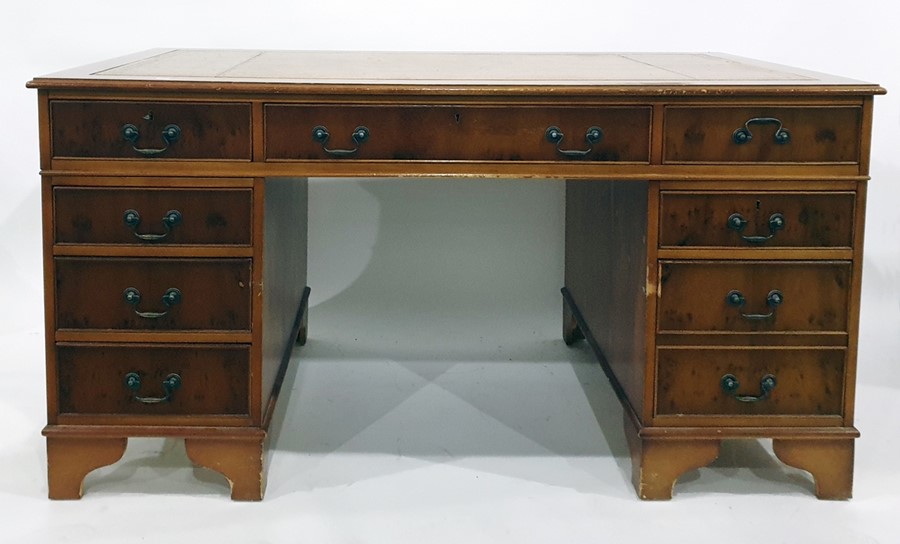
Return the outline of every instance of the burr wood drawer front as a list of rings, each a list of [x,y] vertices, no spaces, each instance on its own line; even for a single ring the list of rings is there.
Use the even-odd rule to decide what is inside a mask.
[[[661,261],[660,266],[660,280],[658,304],[658,331],[662,333],[693,332],[834,332],[843,333],[847,332],[851,281],[851,263],[846,261]]]
[[[195,345],[61,344],[56,346],[59,410],[60,414],[107,415],[245,415],[249,413],[249,370],[250,351],[248,346],[203,344]]]
[[[58,186],[53,189],[55,242],[63,244],[119,244],[141,246],[166,244],[181,245],[231,245],[250,246],[252,239],[252,188],[219,188],[211,189]]]
[[[323,159],[368,160],[547,161],[599,161],[648,163],[649,157],[651,108],[647,107],[611,106],[584,107],[532,106],[360,105],[306,105],[270,104],[265,107],[266,156],[268,160],[319,160]]]
[[[252,156],[251,106],[247,103],[166,102],[54,100],[50,102],[52,153],[53,158],[100,158],[158,160],[173,159],[250,160]]]
[[[251,259],[178,259],[57,257],[55,261],[57,325],[59,329],[174,331],[180,330],[203,331],[249,331],[251,326]]]
[[[715,106],[669,106],[665,108],[664,149],[664,163],[858,163],[860,158],[862,108],[857,106],[789,106],[748,105],[727,107]]]
[[[776,247],[849,248],[853,246],[855,195],[853,191],[839,192],[760,192],[738,191],[732,192],[700,191],[662,191],[660,197],[660,218],[659,241],[660,247],[746,247],[767,248]]]
[[[845,348],[731,348],[667,347],[657,349],[656,414],[670,416],[733,415],[749,415],[840,416],[843,412]]]

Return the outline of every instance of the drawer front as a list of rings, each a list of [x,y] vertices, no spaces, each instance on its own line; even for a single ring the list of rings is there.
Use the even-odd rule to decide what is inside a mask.
[[[659,243],[661,247],[766,247],[850,248],[853,244],[855,194],[851,192],[709,192],[661,191]]]
[[[148,245],[154,244],[250,245],[252,240],[252,189],[195,189],[110,188],[71,187],[54,187],[55,243],[116,244]]]
[[[249,347],[242,345],[160,345],[156,346],[102,345],[87,346],[69,344],[57,346],[59,412],[63,414],[223,415],[245,415],[249,413]]]
[[[530,161],[555,161],[559,160],[649,162],[650,109],[645,107],[516,107],[384,106],[305,106],[272,104],[265,107],[266,157],[273,160],[318,160],[325,159]],[[563,138],[557,143],[551,142],[546,131],[555,126]],[[600,127],[600,139],[592,143],[586,140],[591,127]],[[323,127],[329,136],[324,142],[313,133],[317,127]],[[352,138],[358,127],[366,127],[366,138]]]
[[[154,330],[200,330],[249,331],[251,315],[251,259],[125,259],[103,258],[56,258],[57,328],[63,329]]]
[[[857,163],[859,159],[862,110],[858,107],[775,107],[759,106],[737,107],[689,107],[669,106],[665,110],[664,161],[668,163],[708,162],[783,163],[811,162],[824,163]]]
[[[52,137],[52,155],[57,158],[195,159],[250,160],[252,155],[251,142],[251,116],[249,104],[157,102],[67,101],[50,102]]]
[[[688,331],[757,332],[847,332],[848,304],[851,285],[851,266],[849,262],[798,262],[794,261],[732,262],[700,261],[692,262],[662,261],[660,272],[660,290],[658,306],[658,329],[660,333]]]
[[[826,349],[805,348],[791,349],[745,349],[659,348],[657,364],[656,415],[842,415],[845,349],[840,348]],[[763,381],[770,375],[773,381]]]

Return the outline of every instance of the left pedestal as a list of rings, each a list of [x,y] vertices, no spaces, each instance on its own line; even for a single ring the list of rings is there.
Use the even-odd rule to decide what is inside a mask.
[[[47,441],[49,496],[54,499],[80,499],[87,473],[120,460],[130,437],[182,438],[191,461],[226,476],[234,500],[261,500],[265,486],[265,449],[280,387],[298,338],[305,341],[309,290],[306,286],[306,231],[307,187],[305,179],[138,177],[56,174],[43,177],[48,424],[44,431]]]

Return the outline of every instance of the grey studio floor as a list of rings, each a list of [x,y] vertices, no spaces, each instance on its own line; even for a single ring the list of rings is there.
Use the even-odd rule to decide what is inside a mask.
[[[684,475],[669,502],[640,502],[630,482],[631,465],[622,428],[622,408],[585,343],[567,348],[560,339],[563,198],[560,184],[533,181],[435,180],[315,180],[310,189],[310,283],[313,289],[309,343],[294,351],[279,408],[284,422],[270,449],[266,498],[260,503],[232,503],[223,477],[191,466],[179,440],[133,438],[122,461],[89,474],[81,501],[48,501],[42,428],[46,422],[38,225],[22,231],[22,253],[2,255],[15,271],[3,281],[2,345],[5,351],[0,369],[0,541],[12,543],[53,542],[428,543],[647,542],[896,543],[900,509],[897,422],[900,406],[900,370],[895,362],[900,326],[896,267],[885,264],[892,257],[876,253],[866,260],[855,423],[863,435],[857,442],[854,499],[836,502],[815,500],[808,474],[781,465],[771,454],[768,441],[727,442],[714,465]],[[28,224],[39,203],[32,198],[9,217]]]

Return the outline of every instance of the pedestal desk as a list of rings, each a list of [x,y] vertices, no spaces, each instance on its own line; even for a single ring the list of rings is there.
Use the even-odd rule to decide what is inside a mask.
[[[453,54],[158,50],[34,79],[39,99],[46,317],[47,445],[50,498],[78,499],[86,473],[120,459],[129,437],[183,437],[190,460],[221,473],[230,481],[233,499],[261,500],[264,487],[264,453],[278,393],[294,343],[304,344],[307,329],[306,178],[322,176],[464,176],[556,179],[566,184],[566,239],[561,338],[570,343],[586,338],[606,371],[623,405],[635,487],[641,499],[668,499],[679,475],[715,460],[722,440],[771,438],[778,458],[813,474],[819,498],[844,499],[851,495],[855,427],[853,421],[864,217],[873,96],[885,92],[876,85],[716,54]]]

